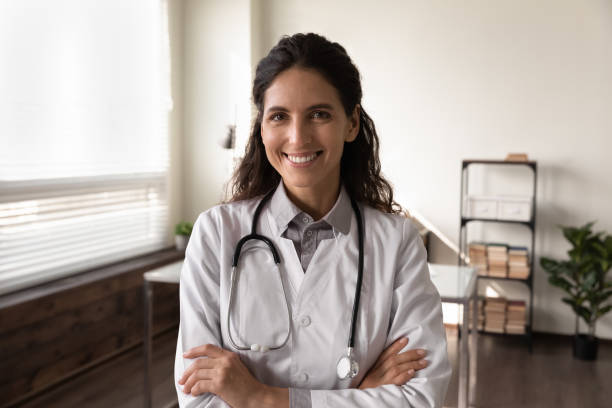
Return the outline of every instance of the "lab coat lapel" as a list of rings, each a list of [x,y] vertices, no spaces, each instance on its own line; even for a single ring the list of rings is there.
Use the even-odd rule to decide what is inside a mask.
[[[281,270],[285,271],[285,274],[292,290],[292,294],[293,300],[297,299],[299,293],[304,280],[304,272],[297,256],[293,242],[289,239],[279,237],[279,249],[281,253]]]
[[[304,278],[304,273],[298,258],[292,241],[280,236],[279,226],[276,224],[276,220],[268,209],[267,214],[267,223],[262,223],[267,230],[268,237],[273,237],[281,259],[281,263],[280,268],[291,290],[291,297],[293,303],[297,297]]]
[[[327,239],[320,242],[310,263],[304,276],[304,280],[298,294],[299,308],[303,307],[315,301],[318,296],[325,292],[324,288],[333,273],[343,273],[339,264],[339,253],[344,253],[343,247],[344,243],[339,243],[332,239]]]

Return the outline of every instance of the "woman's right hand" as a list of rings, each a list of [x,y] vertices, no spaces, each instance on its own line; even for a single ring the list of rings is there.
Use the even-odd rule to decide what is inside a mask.
[[[376,362],[370,369],[358,387],[360,389],[372,388],[388,384],[401,385],[407,382],[414,377],[415,372],[428,366],[428,361],[424,360],[427,351],[421,349],[409,350],[400,354],[398,354],[408,343],[408,338],[401,338],[397,340],[381,353]]]

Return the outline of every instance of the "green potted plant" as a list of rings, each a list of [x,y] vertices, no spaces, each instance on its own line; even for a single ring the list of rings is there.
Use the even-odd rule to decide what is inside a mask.
[[[540,263],[542,267],[549,275],[549,283],[562,289],[568,295],[561,300],[572,308],[576,316],[574,343],[574,357],[585,360],[595,360],[597,356],[598,340],[595,334],[596,321],[610,311],[612,307],[607,301],[612,295],[612,280],[606,280],[606,276],[612,265],[612,236],[607,235],[603,232],[592,232],[593,221],[579,228],[560,226],[564,236],[572,245],[568,252],[569,260],[558,260],[542,257]],[[588,334],[579,334],[579,319],[583,320],[588,328]]]
[[[177,249],[183,251],[185,250],[190,236],[193,228],[193,224],[188,222],[179,222],[175,227],[175,244]]]

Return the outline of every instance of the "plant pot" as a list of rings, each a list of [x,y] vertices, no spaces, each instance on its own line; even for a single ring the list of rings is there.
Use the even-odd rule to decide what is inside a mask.
[[[591,336],[584,334],[578,334],[574,336],[573,350],[573,354],[575,358],[583,360],[591,361],[596,360],[597,356],[598,346],[598,341],[597,337]]]
[[[189,236],[181,235],[175,235],[175,243],[177,250],[182,251],[186,249],[189,238]]]

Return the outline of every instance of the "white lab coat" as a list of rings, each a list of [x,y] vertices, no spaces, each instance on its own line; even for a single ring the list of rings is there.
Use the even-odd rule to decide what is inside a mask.
[[[356,216],[352,212],[350,232],[347,236],[335,231],[335,238],[321,241],[305,274],[291,240],[281,237],[282,229],[276,222],[267,203],[261,214],[257,232],[271,239],[279,252],[281,263],[277,270],[265,243],[251,241],[244,247],[239,266],[240,272],[231,319],[232,336],[239,345],[261,344],[272,346],[280,344],[291,326],[291,335],[287,344],[279,350],[266,352],[239,351],[242,361],[258,380],[269,385],[310,390],[312,407],[441,407],[451,375],[439,294],[430,280],[424,247],[415,227],[403,216],[386,214],[366,206],[360,205],[364,222],[364,273],[354,352],[360,367],[359,375],[354,380],[339,380],[336,375],[337,360],[346,353],[357,274],[358,250]],[[180,323],[175,364],[175,382],[193,361],[182,357],[183,352],[193,347],[209,343],[234,351],[228,338],[226,324],[232,255],[239,239],[250,232],[254,212],[259,200],[249,200],[215,207],[201,214],[196,221],[187,249],[180,282]],[[366,390],[355,389],[382,351],[393,342],[403,336],[410,338],[406,349],[425,348],[430,365],[417,373],[414,378],[402,386],[388,385]],[[197,397],[185,395],[177,383],[177,391],[180,407],[228,407],[219,397],[209,394]],[[291,314],[289,322],[281,281],[282,277]],[[294,407],[301,404],[291,401]]]

